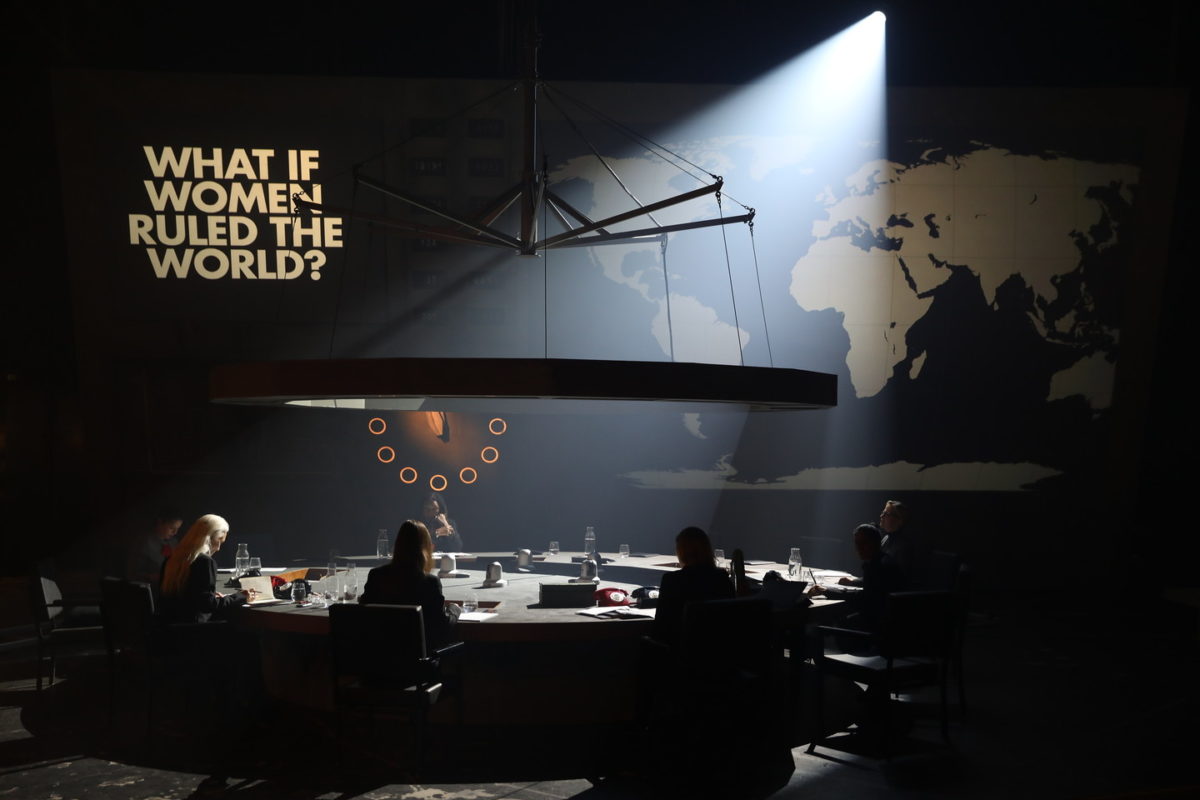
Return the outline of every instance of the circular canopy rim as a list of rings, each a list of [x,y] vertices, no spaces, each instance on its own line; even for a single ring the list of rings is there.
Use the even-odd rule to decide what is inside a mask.
[[[836,407],[837,375],[799,369],[695,363],[536,358],[376,358],[246,362],[216,366],[210,374],[210,398],[213,402],[252,405],[280,405],[302,401],[322,401],[353,398],[423,398],[430,401],[467,398],[614,401],[690,404],[715,408],[733,406],[758,410],[786,410]]]

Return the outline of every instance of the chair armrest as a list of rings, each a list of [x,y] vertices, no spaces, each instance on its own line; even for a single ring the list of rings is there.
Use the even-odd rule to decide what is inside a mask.
[[[833,626],[818,626],[817,630],[821,635],[829,634],[847,636],[865,639],[870,639],[875,637],[874,633],[862,630],[845,628]]]
[[[455,655],[459,653],[465,649],[465,643],[460,641],[448,644],[433,651],[429,658],[435,659],[439,659],[446,656]]]
[[[672,652],[669,645],[649,635],[645,635],[640,638],[640,645],[643,651],[666,654]]]

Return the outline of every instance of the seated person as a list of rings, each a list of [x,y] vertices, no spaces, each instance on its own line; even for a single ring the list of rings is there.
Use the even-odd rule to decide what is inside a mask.
[[[157,588],[162,571],[162,565],[178,544],[175,538],[182,525],[182,516],[176,512],[164,510],[156,515],[152,529],[138,536],[130,548],[126,564],[125,575],[129,580],[148,583]]]
[[[887,594],[905,589],[905,576],[896,561],[882,549],[882,532],[874,524],[861,524],[854,530],[854,546],[862,562],[862,578],[841,578],[837,585],[815,585],[808,590],[810,595],[826,595],[846,600],[852,613],[845,619],[846,626],[864,630],[876,631],[882,621]]]
[[[438,492],[431,492],[424,501],[422,507],[421,520],[432,536],[435,550],[441,552],[463,552],[463,544],[456,525],[453,521],[448,518],[448,509],[444,497]]]
[[[207,622],[214,617],[221,617],[230,609],[244,604],[249,598],[250,592],[239,590],[227,595],[216,591],[217,568],[213,556],[219,551],[229,532],[229,526],[225,519],[212,513],[201,517],[194,523],[162,567],[161,594],[164,614],[173,622]]]
[[[371,604],[419,605],[422,611],[427,649],[435,649],[450,641],[451,629],[440,579],[430,573],[434,565],[432,540],[425,523],[407,519],[400,527],[396,537],[392,562],[370,570],[359,603]]]
[[[911,520],[911,509],[901,501],[888,500],[881,512],[878,525],[882,535],[881,547],[884,553],[889,556],[911,581],[915,578],[923,555],[923,546],[918,533]]]
[[[682,569],[663,575],[659,592],[653,637],[659,641],[674,646],[680,635],[684,610],[688,604],[707,600],[730,599],[734,597],[733,585],[725,571],[715,566],[712,545],[706,533],[698,527],[689,527],[682,530],[675,539],[676,557]]]

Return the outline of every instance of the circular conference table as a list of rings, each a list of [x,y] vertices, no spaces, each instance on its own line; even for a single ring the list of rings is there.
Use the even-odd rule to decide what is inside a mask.
[[[641,637],[652,632],[653,618],[600,618],[579,614],[580,609],[544,607],[540,601],[541,584],[565,584],[579,575],[578,553],[536,556],[529,572],[518,572],[512,552],[487,552],[460,557],[459,570],[465,575],[441,579],[447,602],[460,603],[471,595],[477,596],[481,611],[492,611],[487,622],[458,622],[454,637],[469,644],[463,659],[465,705],[471,723],[494,724],[517,720],[523,723],[625,722],[632,718],[635,676]],[[328,637],[329,611],[320,605],[298,607],[291,603],[239,608],[233,620],[243,630],[257,634],[267,690],[274,699],[293,705],[322,709],[332,708]],[[623,558],[601,552],[605,560],[596,586],[625,589],[659,585],[661,574],[679,568],[672,556],[639,555]],[[841,602],[814,597],[809,620],[822,622],[831,620]],[[486,565],[501,561],[507,586],[483,588]],[[746,566],[748,578],[760,578],[772,568],[786,575],[787,565],[754,561]],[[816,578],[834,579],[847,573],[815,569]],[[586,710],[567,700],[586,691]],[[359,591],[366,582],[366,569],[359,567]],[[356,558],[354,563],[380,564],[383,560]]]

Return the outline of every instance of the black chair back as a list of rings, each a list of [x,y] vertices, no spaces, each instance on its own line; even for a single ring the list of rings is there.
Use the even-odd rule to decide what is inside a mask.
[[[941,591],[951,591],[955,590],[959,577],[962,560],[958,554],[944,551],[931,551],[919,566],[917,575],[911,576],[910,588]]]
[[[946,658],[953,638],[955,597],[950,591],[912,591],[892,593],[888,595],[878,641],[881,655],[891,658],[916,657]]]
[[[154,621],[154,603],[150,586],[146,583],[134,582],[106,576],[101,582],[102,614],[106,639],[111,652],[149,649]]]
[[[42,626],[52,622],[64,611],[63,596],[55,578],[53,565],[51,561],[41,560],[36,563],[34,579],[31,588],[31,604],[35,620],[40,631]]]
[[[329,609],[335,678],[353,676],[366,684],[391,685],[417,685],[427,677],[428,668],[423,662],[426,656],[423,619],[420,605],[354,604],[336,604]]]
[[[753,597],[690,603],[684,610],[680,643],[680,657],[682,664],[692,672],[700,672],[714,677],[732,674],[742,669],[763,675],[768,671],[771,658],[773,637],[770,601],[762,598]]]

